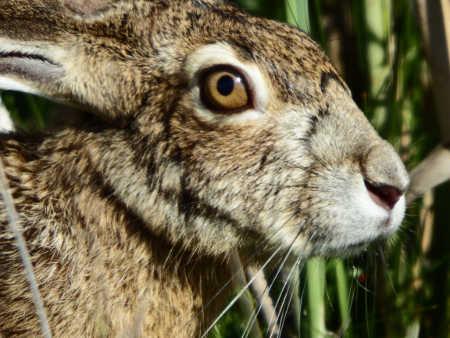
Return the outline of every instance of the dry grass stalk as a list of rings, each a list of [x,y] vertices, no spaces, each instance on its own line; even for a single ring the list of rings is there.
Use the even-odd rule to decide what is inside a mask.
[[[5,207],[7,212],[10,229],[14,235],[16,243],[24,268],[27,280],[28,280],[33,300],[40,322],[42,333],[45,338],[51,338],[52,336],[49,326],[45,309],[39,290],[33,269],[29,253],[26,246],[25,240],[19,227],[19,217],[15,208],[12,196],[9,191],[9,187],[4,169],[3,163],[0,159],[0,190]]]
[[[448,145],[450,141],[450,97],[448,94],[450,91],[450,5],[448,0],[433,1],[417,0],[417,4],[419,21],[424,39],[425,49],[431,70],[433,82],[433,89],[438,116],[438,122],[441,129],[441,136],[442,144]],[[408,201],[410,202],[432,188],[450,179],[450,151],[444,146],[438,146],[411,174],[411,187]]]

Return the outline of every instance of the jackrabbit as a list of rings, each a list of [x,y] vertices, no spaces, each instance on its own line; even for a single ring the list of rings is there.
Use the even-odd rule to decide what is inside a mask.
[[[348,89],[320,48],[304,33],[280,23],[248,15],[226,2],[213,0],[95,1],[73,0],[0,0],[0,88],[24,91],[89,108],[93,121],[45,136],[2,135],[0,153],[53,333],[57,337],[117,336],[123,333],[153,337],[193,337],[201,334],[227,302],[226,292],[219,292],[229,278],[226,266],[231,253],[237,249],[246,263],[264,262],[269,256],[273,262],[288,253],[303,257],[341,254],[356,251],[373,240],[391,235],[400,225],[405,209],[404,193],[408,183],[407,172],[392,147],[378,136],[354,102]],[[6,211],[2,203],[0,233],[0,336],[39,336],[38,320],[12,234],[8,230]]]

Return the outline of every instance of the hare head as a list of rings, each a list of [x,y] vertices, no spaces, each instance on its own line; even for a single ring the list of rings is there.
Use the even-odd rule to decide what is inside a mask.
[[[395,232],[403,218],[408,177],[403,165],[391,146],[380,138],[353,101],[349,90],[319,47],[304,33],[292,27],[246,14],[226,2],[211,0],[125,1],[41,0],[0,0],[0,88],[24,91],[86,106],[104,121],[105,127],[127,132],[130,146],[119,149],[105,139],[105,152],[91,155],[102,163],[102,173],[116,195],[145,222],[152,232],[166,236],[170,241],[205,255],[221,256],[236,248],[265,250],[282,247],[300,255],[345,253]]]

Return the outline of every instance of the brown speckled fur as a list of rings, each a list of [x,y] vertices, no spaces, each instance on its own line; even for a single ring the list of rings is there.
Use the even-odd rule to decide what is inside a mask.
[[[91,134],[84,131],[66,131],[53,139],[42,142],[16,141],[5,141],[1,152],[17,208],[23,220],[27,242],[54,335],[63,337],[126,336],[137,328],[146,336],[165,337],[189,337],[199,330],[199,319],[203,317],[202,306],[204,297],[209,298],[227,277],[225,264],[206,258],[192,257],[181,249],[150,233],[140,219],[115,196],[113,189],[101,176],[101,168],[92,161],[92,153],[103,152],[97,138],[120,143],[120,132],[105,131]],[[0,302],[1,333],[7,336],[37,336],[39,332],[34,309],[23,273],[23,267],[4,222],[1,228],[0,282]],[[212,286],[206,290],[200,290],[205,285]]]
[[[0,151],[24,231],[54,337],[132,336],[159,337],[193,337],[198,335],[225,304],[226,294],[219,296],[205,309],[206,304],[229,277],[226,262],[231,252],[237,248],[246,259],[256,261],[281,245],[287,247],[299,236],[297,254],[333,253],[344,251],[353,244],[348,238],[350,231],[336,232],[335,220],[346,219],[334,208],[348,184],[338,177],[354,174],[404,190],[407,184],[406,172],[392,148],[381,140],[352,101],[347,88],[318,46],[305,34],[289,26],[249,15],[230,5],[212,0],[107,1],[59,0],[0,0],[0,44],[12,41],[44,48],[49,63],[44,66],[57,71],[40,74],[12,67],[13,62],[0,58],[0,72],[31,85],[46,96],[87,106],[101,121],[34,138],[14,134],[2,136]],[[259,66],[271,94],[263,120],[227,123],[202,121],[196,113],[191,96],[195,81],[184,71],[188,57],[204,45],[221,43],[234,50],[238,60]],[[39,335],[39,328],[20,260],[7,226],[5,211],[2,207],[0,231],[0,335],[28,337]],[[283,240],[277,237],[277,227],[288,236]],[[260,258],[245,253],[259,251]],[[337,238],[342,238],[339,248],[333,242]]]

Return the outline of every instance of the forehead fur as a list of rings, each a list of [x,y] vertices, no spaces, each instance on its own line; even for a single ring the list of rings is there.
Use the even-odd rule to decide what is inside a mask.
[[[185,1],[176,6],[172,6],[165,11],[169,15],[164,15],[164,20],[158,21],[157,25],[161,33],[152,37],[153,43],[159,45],[162,53],[168,48],[173,50],[175,55],[170,56],[175,59],[181,59],[203,45],[223,42],[233,47],[240,58],[257,63],[264,70],[283,101],[306,102],[320,96],[320,85],[323,74],[333,74],[334,78],[339,78],[329,60],[316,43],[305,33],[293,27],[267,19],[250,16],[236,7],[220,1]],[[176,30],[168,31],[167,26],[176,26]]]
[[[145,0],[113,1],[101,0],[92,2],[92,7],[82,7],[90,3],[83,0],[39,0],[45,4],[45,13],[27,0],[13,0],[0,12],[0,29],[5,30],[10,38],[27,41],[29,35],[41,46],[45,46],[45,55],[57,63],[63,64],[69,76],[64,81],[77,84],[76,88],[72,85],[49,88],[46,83],[43,90],[51,96],[61,95],[72,100],[93,103],[97,110],[104,111],[117,116],[129,115],[154,102],[154,97],[165,96],[167,101],[174,100],[174,91],[187,91],[190,78],[184,71],[188,57],[203,46],[222,43],[231,47],[240,60],[257,65],[270,85],[278,101],[295,104],[323,105],[323,88],[330,78],[340,79],[328,59],[317,44],[304,33],[293,27],[263,18],[253,17],[224,1],[206,0]],[[93,16],[83,17],[60,8],[69,5],[96,11],[94,4],[104,8],[105,3],[109,9]],[[23,20],[35,16],[32,30],[24,34]],[[56,46],[68,54],[62,58],[55,54]],[[161,112],[167,108],[152,110]],[[136,88],[131,93],[127,88]]]

